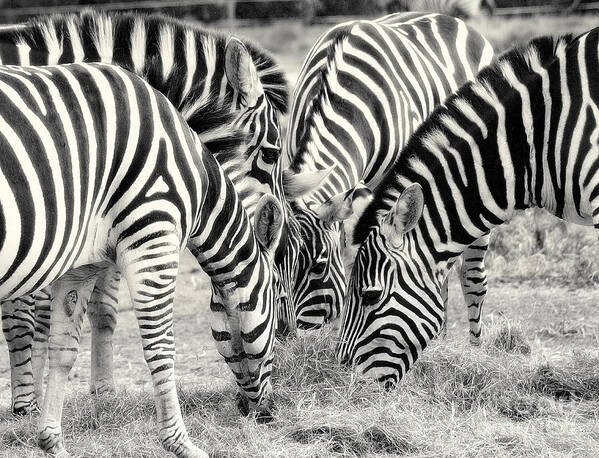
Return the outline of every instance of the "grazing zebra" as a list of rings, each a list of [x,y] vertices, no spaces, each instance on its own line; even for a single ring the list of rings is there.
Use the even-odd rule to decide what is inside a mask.
[[[102,64],[75,64],[45,67],[0,66],[0,260],[0,297],[10,300],[44,288],[52,282],[52,310],[49,345],[51,370],[39,427],[39,443],[46,452],[57,453],[64,451],[60,428],[62,403],[68,374],[76,357],[83,315],[98,273],[115,267],[126,278],[141,334],[144,355],[152,376],[161,440],[166,449],[182,457],[208,456],[192,444],[183,425],[175,387],[174,370],[173,304],[180,251],[188,246],[212,281],[212,332],[218,348],[235,375],[241,395],[250,408],[262,411],[268,408],[276,300],[271,269],[282,226],[282,208],[275,198],[266,194],[255,206],[255,232],[230,179],[169,101],[139,77],[119,67]]]
[[[106,14],[89,11],[81,14],[44,17],[16,27],[0,30],[0,58],[3,64],[42,65],[83,61],[114,63],[141,76],[152,86],[167,96],[204,143],[213,152],[233,182],[251,219],[257,200],[266,192],[273,192],[279,200],[283,199],[277,164],[280,147],[278,113],[286,112],[287,90],[283,74],[270,56],[252,44],[163,16],[126,14]],[[34,321],[32,314],[33,298],[23,298],[3,306],[3,329],[8,343],[12,367],[13,413],[24,413],[35,407],[35,399],[40,395],[48,318],[48,292],[42,292],[37,301],[38,317]],[[90,301],[89,316],[92,327],[92,375],[89,389],[94,393],[114,389],[111,341],[116,323],[118,285],[120,277],[118,271],[108,269],[101,273]],[[247,151],[247,160],[242,165],[237,159],[239,150]],[[33,369],[31,364],[32,339],[35,335]]]
[[[311,50],[303,65],[293,97],[286,148],[290,163],[286,176],[286,197],[291,200],[295,193],[296,181],[326,175],[322,185],[315,191],[294,202],[292,209],[299,225],[304,243],[298,255],[288,257],[301,260],[295,288],[298,323],[303,328],[317,327],[338,316],[345,292],[346,284],[340,244],[340,222],[349,217],[358,201],[369,194],[361,182],[373,188],[397,159],[399,153],[413,131],[444,98],[474,76],[481,67],[491,62],[493,49],[486,39],[458,19],[432,13],[405,13],[391,15],[372,21],[354,21],[338,25],[323,35]],[[484,238],[466,254],[462,272],[463,286],[470,317],[472,341],[477,342],[480,334],[480,310],[487,290],[483,260],[488,241]],[[296,249],[295,245],[288,245],[289,250]]]
[[[599,70],[599,28],[577,37],[538,38],[522,49],[511,50],[445,101],[417,131],[392,169],[375,191],[374,198],[360,219],[354,234],[356,243],[361,243],[351,276],[337,357],[386,383],[394,384],[402,378],[441,326],[443,304],[440,287],[448,274],[448,265],[475,240],[511,218],[517,210],[540,207],[567,221],[599,227],[599,154],[597,138],[599,130],[599,85],[595,76]]]
[[[399,0],[398,3],[399,8],[409,11],[425,11],[441,13],[454,16],[465,17],[472,17],[480,15],[483,9],[487,10],[491,15],[495,7],[495,0]]]

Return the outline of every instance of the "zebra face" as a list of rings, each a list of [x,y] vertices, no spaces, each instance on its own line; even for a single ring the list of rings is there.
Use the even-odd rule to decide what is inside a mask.
[[[305,329],[322,327],[323,323],[336,319],[339,315],[346,286],[346,281],[341,252],[339,223],[325,223],[310,209],[296,209],[295,215],[299,223],[303,242],[299,253],[297,281],[294,298],[298,326]]]
[[[247,155],[253,164],[249,174],[262,183],[271,185],[271,189],[274,189],[273,176],[273,171],[279,160],[281,148],[281,132],[277,112],[263,92],[251,104],[242,100],[238,106],[238,116],[235,121],[236,127],[247,134],[245,147],[247,151]],[[267,176],[260,176],[260,171],[267,172]]]
[[[340,362],[352,365],[357,371],[371,376],[387,386],[395,386],[417,359],[427,344],[439,331],[443,318],[443,304],[440,285],[433,274],[421,244],[422,238],[416,224],[421,215],[423,206],[421,189],[417,185],[404,191],[391,210],[385,211],[374,223],[359,248],[350,278],[342,320],[337,355]]]
[[[418,250],[414,249],[414,238],[407,235],[400,245],[381,234],[380,227],[375,227],[360,247],[351,274],[342,318],[340,341],[337,348],[337,357],[343,363],[351,365],[359,372],[370,376],[390,387],[398,383],[420,355],[426,344],[439,330],[441,321],[437,321],[437,314],[442,321],[442,302],[439,285],[429,277],[423,278],[425,263],[418,258]],[[431,308],[439,313],[428,313]]]
[[[225,73],[228,85],[232,88],[232,110],[235,114],[234,127],[245,135],[243,147],[247,158],[244,168],[249,177],[265,187],[264,191],[272,193],[282,201],[282,186],[278,171],[281,147],[281,134],[278,113],[286,109],[287,86],[279,71],[273,68],[274,63],[257,56],[255,61],[250,51],[243,43],[231,36],[227,42],[225,53]]]
[[[267,194],[261,198],[256,207],[254,229],[257,243],[252,244],[253,250],[242,250],[239,256],[231,261],[235,274],[221,281],[212,281],[212,331],[219,353],[223,356],[236,378],[239,390],[239,405],[242,412],[256,411],[263,417],[270,417],[270,394],[272,390],[270,378],[272,367],[272,353],[276,323],[277,274],[273,266],[275,252],[281,235],[282,223],[282,209],[278,201],[271,195]]]

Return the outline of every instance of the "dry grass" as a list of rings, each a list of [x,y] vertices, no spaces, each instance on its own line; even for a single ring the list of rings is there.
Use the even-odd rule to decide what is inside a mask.
[[[234,403],[234,389],[231,383],[180,384],[179,393],[186,424],[194,440],[215,457],[282,457],[441,456],[562,456],[575,449],[578,456],[596,456],[599,452],[599,353],[591,348],[599,331],[595,326],[593,336],[586,335],[583,352],[564,351],[555,359],[547,359],[545,352],[547,345],[530,331],[537,326],[495,315],[503,307],[496,294],[490,301],[492,312],[480,347],[471,347],[465,341],[465,328],[450,326],[448,339],[434,342],[398,388],[390,391],[341,367],[334,358],[335,335],[329,329],[310,334],[277,345],[273,375],[276,409],[273,423],[259,426],[253,418],[240,418]],[[115,456],[148,457],[163,456],[157,439],[151,391],[135,389],[122,380],[117,393],[94,398],[81,388],[68,396],[63,422],[67,445],[76,456],[102,457]],[[36,456],[33,419],[12,419],[5,410],[0,419],[0,456]],[[453,307],[462,306],[452,287]]]

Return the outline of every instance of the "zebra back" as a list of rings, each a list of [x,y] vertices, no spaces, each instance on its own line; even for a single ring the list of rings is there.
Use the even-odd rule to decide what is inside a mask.
[[[439,13],[461,17],[472,17],[480,15],[483,8],[485,8],[492,12],[494,8],[495,4],[494,0],[399,0],[399,6],[407,11],[422,12],[422,11]]]
[[[139,75],[153,87],[164,94],[183,115],[188,124],[215,155],[243,194],[250,195],[257,185],[277,186],[270,176],[271,170],[262,171],[262,149],[270,150],[280,146],[278,115],[287,111],[287,87],[283,73],[269,54],[247,40],[242,42],[228,35],[203,28],[195,24],[160,15],[145,15],[130,13],[106,13],[86,11],[79,14],[43,16],[11,29],[0,30],[0,59],[3,64],[28,65],[47,65],[77,62],[94,62],[113,63]],[[246,160],[241,168],[239,162],[238,150],[245,150]],[[243,49],[250,55],[252,61],[246,63],[243,59]],[[248,203],[248,210],[252,211],[259,195]],[[243,88],[254,85],[252,94],[243,94]],[[246,68],[226,68],[231,61],[241,67],[247,64]],[[243,72],[241,82],[235,71]],[[247,174],[255,180],[242,180]],[[282,192],[270,189],[278,195]],[[253,74],[258,80],[252,81]]]

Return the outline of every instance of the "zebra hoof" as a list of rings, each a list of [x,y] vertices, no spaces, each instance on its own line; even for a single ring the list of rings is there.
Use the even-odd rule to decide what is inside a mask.
[[[480,336],[469,335],[469,341],[470,345],[475,346],[480,346],[481,344],[481,340]]]
[[[266,424],[272,422],[274,419],[270,405],[269,408],[259,411],[256,414],[256,422],[259,424]]]
[[[163,446],[167,451],[171,452],[179,458],[209,458],[208,454],[193,444],[191,440],[187,439],[182,443],[176,444],[172,443],[167,440],[163,442]]]
[[[261,406],[256,409],[254,413],[257,423],[261,424],[265,424],[273,421],[273,415],[272,413],[274,405],[272,401],[268,400],[263,402]],[[236,396],[236,401],[237,407],[242,416],[248,416],[252,413],[252,409],[250,407],[248,399],[238,392]]]
[[[13,405],[11,411],[14,416],[26,416],[30,414],[39,412],[39,407],[37,401],[33,401],[26,404],[18,404]]]
[[[100,382],[96,381],[95,385],[90,385],[90,395],[102,395],[110,393],[115,393],[116,391],[115,386],[113,382]]]
[[[240,393],[236,393],[236,404],[237,408],[243,417],[244,416],[248,416],[250,413],[249,402],[247,398]]]
[[[70,456],[64,446],[61,429],[60,427],[54,427],[46,426],[44,430],[38,433],[38,444],[43,451],[52,456],[56,457],[65,458]]]

